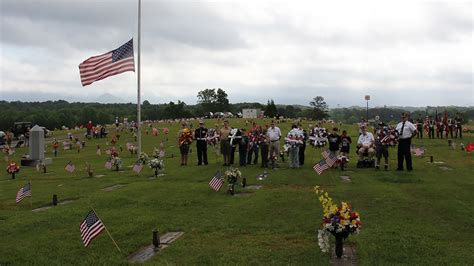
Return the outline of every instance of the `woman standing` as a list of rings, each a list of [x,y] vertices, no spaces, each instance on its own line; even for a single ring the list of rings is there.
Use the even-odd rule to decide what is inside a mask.
[[[186,123],[182,123],[182,128],[179,132],[178,139],[178,143],[180,151],[181,157],[181,166],[186,165],[187,165],[188,160],[189,146],[192,142],[192,134],[190,130],[187,126]]]

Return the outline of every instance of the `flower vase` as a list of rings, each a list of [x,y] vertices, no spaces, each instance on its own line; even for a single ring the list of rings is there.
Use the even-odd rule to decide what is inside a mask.
[[[230,184],[229,183],[229,187],[228,192],[233,196],[235,193],[234,187],[234,183]]]
[[[120,166],[116,165],[116,171],[119,171],[119,167]]]
[[[336,237],[335,250],[337,258],[341,258],[343,254],[343,236],[339,234],[338,234],[334,237]]]
[[[157,178],[158,174],[158,169],[155,169],[154,174],[155,178]]]
[[[12,179],[12,180],[15,179],[15,173],[11,173]]]

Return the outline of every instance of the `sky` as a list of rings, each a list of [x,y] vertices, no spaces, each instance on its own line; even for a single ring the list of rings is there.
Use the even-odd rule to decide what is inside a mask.
[[[307,105],[314,96],[323,96],[331,108],[357,105],[366,106],[364,95],[371,95],[369,106],[406,106],[449,105],[474,106],[473,4],[469,1],[215,1],[164,1],[142,0],[141,39],[141,98],[152,103],[162,103],[181,100],[189,104],[196,104],[198,91],[208,88],[222,88],[228,93],[230,102],[265,102],[272,98],[276,104],[294,104]],[[102,54],[117,48],[133,37],[135,46],[135,63],[137,69],[138,1],[128,0],[78,0],[58,1],[36,0],[0,0],[0,100],[42,101],[64,99],[70,101],[96,101],[106,93],[112,101],[137,102],[137,72],[127,72],[97,82],[85,87],[81,85],[78,65],[91,56]]]

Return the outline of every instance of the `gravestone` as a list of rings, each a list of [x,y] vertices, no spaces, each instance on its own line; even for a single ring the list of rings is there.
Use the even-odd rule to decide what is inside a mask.
[[[44,153],[45,153],[44,148],[44,130],[36,124],[34,127],[30,129],[29,148],[29,155],[27,159],[21,160],[21,166],[35,166],[40,163],[44,163],[45,166],[52,163],[52,158],[45,158]]]
[[[142,248],[136,252],[131,254],[127,257],[128,261],[132,263],[143,263],[151,258],[161,250],[170,246],[171,243],[181,237],[184,233],[185,232],[169,232],[162,236],[160,236],[160,244],[159,248],[155,248],[155,246],[153,245],[149,245]]]

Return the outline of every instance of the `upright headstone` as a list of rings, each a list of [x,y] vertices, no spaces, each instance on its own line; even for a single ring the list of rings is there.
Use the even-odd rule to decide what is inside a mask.
[[[29,154],[28,158],[21,160],[21,166],[35,166],[39,164],[46,166],[52,163],[52,158],[45,158],[44,131],[40,126],[36,125],[30,130],[29,147]]]
[[[44,131],[42,128],[37,125],[35,125],[30,131],[29,148],[30,152],[29,155],[29,159],[32,160],[36,160],[43,161],[44,159]]]

